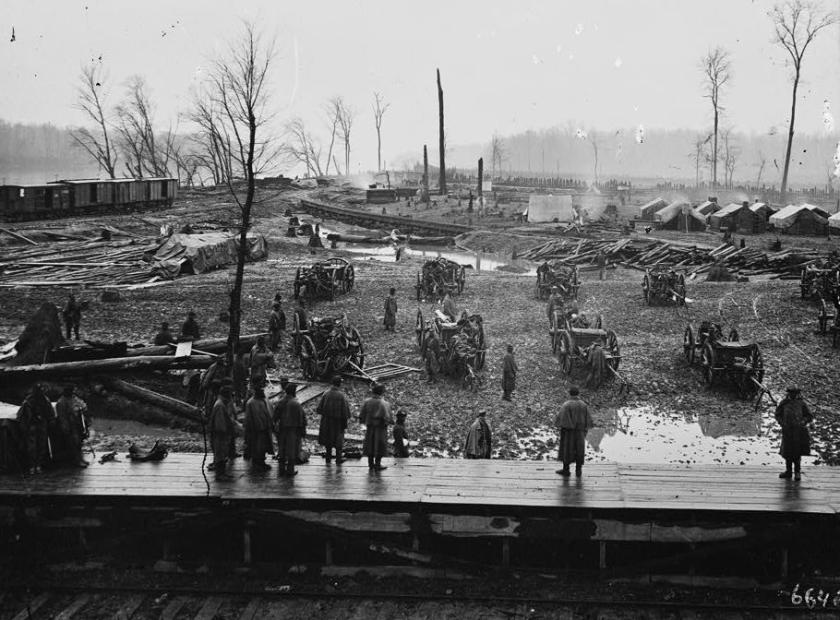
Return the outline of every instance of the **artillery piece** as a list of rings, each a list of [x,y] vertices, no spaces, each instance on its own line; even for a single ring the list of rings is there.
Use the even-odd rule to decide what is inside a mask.
[[[725,338],[721,325],[708,321],[703,321],[697,333],[691,324],[687,325],[684,335],[684,355],[690,366],[698,362],[702,369],[704,382],[710,388],[719,383],[728,383],[735,386],[742,398],[749,399],[769,391],[762,383],[764,375],[763,359],[758,344],[740,340],[738,331],[732,327]]]
[[[465,270],[464,266],[443,257],[439,257],[425,262],[422,268],[422,272],[417,274],[417,282],[415,286],[417,300],[434,298],[438,300],[444,297],[447,292],[454,294],[463,292],[465,284]]]
[[[673,269],[659,268],[647,269],[642,283],[643,295],[647,305],[651,305],[655,302],[666,303],[672,302],[678,305],[686,305],[686,287],[684,274],[677,274]]]
[[[840,264],[823,267],[807,266],[801,271],[800,284],[801,298],[813,300],[835,300],[840,294]]]
[[[620,380],[622,390],[628,387],[628,383],[618,372],[621,359],[620,348],[616,334],[613,330],[604,330],[602,326],[603,322],[599,313],[592,322],[583,315],[572,310],[562,311],[558,309],[551,314],[549,330],[553,353],[557,355],[562,372],[569,376],[577,366],[588,370],[587,384],[596,389],[600,386],[607,376],[614,376]]]
[[[579,271],[577,266],[568,266],[559,261],[546,261],[537,268],[536,294],[538,299],[547,299],[553,288],[557,288],[565,299],[577,299],[580,284],[579,279]]]
[[[818,333],[824,335],[828,333],[832,334],[832,346],[836,348],[840,342],[840,292],[831,301],[833,308],[833,312],[830,311],[825,299],[821,297],[819,299],[818,322]]]
[[[430,355],[434,356],[437,365],[444,374],[461,379],[465,388],[476,391],[481,387],[482,380],[478,373],[484,366],[486,358],[486,344],[482,317],[478,314],[468,315],[464,311],[459,322],[452,322],[439,311],[435,311],[435,318],[425,321],[422,312],[418,309],[416,317],[415,331],[417,344],[424,360]]]
[[[349,325],[346,314],[336,318],[312,318],[307,326],[302,326],[297,323],[297,314],[294,314],[293,338],[295,350],[299,352],[302,373],[305,379],[311,380],[328,378],[337,373],[363,370],[365,357],[362,339],[357,329]]]
[[[301,295],[310,302],[318,298],[334,300],[338,293],[346,293],[353,289],[355,278],[354,266],[344,258],[333,258],[315,263],[308,269],[297,268],[294,284],[294,298],[298,299]]]

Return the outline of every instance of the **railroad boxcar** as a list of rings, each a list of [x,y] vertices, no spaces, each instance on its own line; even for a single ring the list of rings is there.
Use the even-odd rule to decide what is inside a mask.
[[[50,216],[54,213],[60,216],[71,213],[71,203],[69,189],[61,183],[50,183],[38,185],[10,185],[0,186],[0,216],[10,220],[37,219]]]

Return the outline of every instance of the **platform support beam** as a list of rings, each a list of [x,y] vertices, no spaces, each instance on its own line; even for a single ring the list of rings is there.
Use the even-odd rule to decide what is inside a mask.
[[[787,579],[789,570],[789,550],[787,546],[781,547],[781,557],[780,576],[783,580]]]
[[[251,528],[254,526],[254,521],[248,520],[243,524],[243,563],[249,566],[252,562]]]

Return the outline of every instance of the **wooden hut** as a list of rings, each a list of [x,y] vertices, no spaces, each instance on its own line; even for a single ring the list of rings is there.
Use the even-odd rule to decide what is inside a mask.
[[[828,213],[817,206],[807,205],[789,205],[769,217],[769,223],[775,230],[786,234],[805,235],[826,235],[829,227],[828,218]]]
[[[709,217],[721,209],[716,197],[709,197],[708,200],[702,203],[695,208],[695,211],[704,218],[704,221],[708,222]]]
[[[700,215],[695,212],[687,201],[677,200],[655,213],[654,218],[658,228],[663,229],[685,231],[704,231],[706,227],[705,219]]]
[[[649,221],[653,221],[656,212],[668,206],[668,203],[660,197],[651,201],[640,207],[639,215],[639,219]]]

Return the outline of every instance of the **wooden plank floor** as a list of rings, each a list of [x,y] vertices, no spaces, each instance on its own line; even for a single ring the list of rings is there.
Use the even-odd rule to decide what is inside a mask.
[[[805,467],[801,483],[777,478],[779,468],[761,467],[587,464],[582,478],[562,478],[555,473],[557,462],[441,459],[384,459],[388,469],[377,473],[370,472],[365,461],[348,461],[343,466],[327,465],[320,459],[298,467],[299,474],[291,479],[277,476],[277,464],[268,473],[252,474],[246,462],[238,458],[231,470],[231,479],[217,481],[208,471],[209,491],[201,472],[202,455],[173,453],[160,463],[134,463],[124,460],[103,464],[95,463],[85,470],[60,470],[34,476],[0,475],[0,505],[23,498],[71,497],[112,498],[147,497],[249,501],[280,508],[292,501],[317,503],[330,500],[354,504],[357,510],[375,510],[375,503],[504,508],[527,507],[537,508],[724,511],[733,512],[837,514],[840,509],[840,470],[826,467]]]

